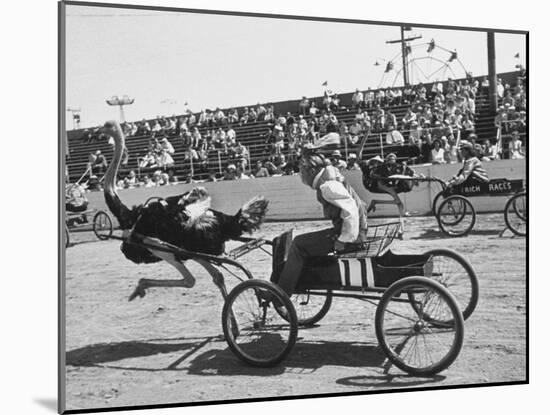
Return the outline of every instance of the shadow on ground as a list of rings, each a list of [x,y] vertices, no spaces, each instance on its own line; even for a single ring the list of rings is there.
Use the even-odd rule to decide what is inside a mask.
[[[445,234],[439,229],[428,229],[420,234],[406,239],[414,240],[431,239],[429,240],[438,239],[452,239],[456,238]],[[499,236],[503,229],[482,229],[478,230],[474,229],[468,233],[468,236]]]
[[[396,375],[384,374],[386,375],[362,376],[356,376],[343,378],[336,380],[336,383],[341,385],[365,388],[374,387],[378,388],[382,387],[386,387],[389,389],[395,389],[422,386],[433,383],[437,383],[446,379],[446,376],[436,375],[432,377],[420,378],[407,375]]]
[[[68,351],[66,357],[67,366],[80,367],[99,367],[115,369],[158,372],[163,371],[185,371],[190,374],[208,376],[214,375],[233,376],[270,376],[282,374],[286,372],[301,373],[312,373],[324,366],[365,367],[383,368],[385,357],[377,345],[365,343],[324,341],[308,342],[298,340],[286,359],[274,367],[266,368],[253,367],[241,361],[227,346],[222,336],[182,339],[157,339],[95,344]],[[175,352],[184,352],[178,359],[168,361],[160,367],[135,367],[116,363],[126,359],[146,357],[162,354],[171,354]],[[210,348],[201,352],[208,344],[215,342],[224,347]]]

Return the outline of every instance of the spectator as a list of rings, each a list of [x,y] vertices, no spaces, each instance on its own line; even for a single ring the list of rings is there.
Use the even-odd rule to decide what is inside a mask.
[[[150,168],[154,168],[158,166],[158,162],[156,154],[152,151],[148,151],[144,157],[139,161],[139,167],[142,169]]]
[[[159,166],[164,167],[170,167],[174,165],[174,161],[171,154],[174,154],[174,149],[172,145],[165,136],[161,141],[161,149],[160,156],[158,161]]]
[[[354,153],[350,153],[348,156],[347,164],[346,169],[349,170],[360,170],[360,167],[357,160],[357,155]]]
[[[100,150],[96,150],[95,153],[90,154],[89,159],[89,166],[91,175],[102,175],[105,171],[108,165],[106,160]]]
[[[352,96],[352,107],[353,109],[357,108],[361,108],[361,110],[364,106],[364,96],[362,92],[357,89],[356,89],[354,94]]]
[[[216,110],[214,114],[214,121],[218,126],[221,125],[226,124],[227,122],[224,112],[219,108],[216,108]]]
[[[362,126],[359,120],[357,118],[349,128],[349,143],[353,145],[357,144],[360,140],[362,136],[364,131]]]
[[[302,99],[299,104],[299,113],[304,116],[306,116],[311,113],[309,111],[310,107],[310,103],[309,99],[305,96],[303,96]]]
[[[273,162],[273,156],[272,156],[267,160],[265,161],[264,166],[268,172],[269,175],[280,175],[281,173],[277,168],[277,167]]]
[[[156,182],[155,184],[148,175],[145,175],[144,178],[144,187],[147,188],[153,187],[156,186]]]
[[[502,101],[503,105],[509,104],[507,105],[511,106],[515,106],[515,100],[513,96],[512,97],[512,92],[511,90],[507,90],[504,97]]]
[[[199,117],[197,124],[198,127],[206,126],[207,124],[207,122],[206,111],[203,109],[200,114]]]
[[[373,91],[369,87],[365,94],[364,99],[365,103],[365,107],[370,109],[371,108],[373,107],[375,100],[375,95]]]
[[[178,182],[178,178],[179,177],[175,176],[175,172],[173,168],[171,168],[167,170],[168,182],[168,184],[177,184]]]
[[[338,111],[340,108],[340,99],[338,95],[339,94],[334,94],[329,108],[330,111]]]
[[[402,134],[392,126],[391,126],[389,130],[386,135],[386,141],[388,145],[403,145],[404,143],[404,138]]]
[[[331,109],[332,99],[332,91],[328,90],[325,90],[323,96],[323,110],[324,108],[327,112],[328,111]]]
[[[196,125],[197,121],[197,119],[195,115],[189,110],[187,110],[188,117],[187,121],[187,125],[190,127],[194,127]]]
[[[347,164],[342,158],[341,152],[339,150],[335,150],[331,153],[331,157],[330,160],[333,166],[337,168],[342,171],[347,169]]]
[[[239,122],[239,118],[238,111],[235,109],[233,108],[229,110],[227,119],[229,124],[231,124]]]
[[[524,159],[524,154],[521,140],[519,140],[519,134],[517,130],[512,131],[512,138],[510,142],[509,143],[509,149],[510,159]]]
[[[433,147],[431,151],[431,160],[430,160],[432,164],[443,164],[445,163],[444,150],[441,146],[441,142],[439,139],[435,139],[434,141],[433,139]]]
[[[238,167],[237,172],[236,179],[250,179],[250,177],[243,172],[245,171],[239,168]]]
[[[168,174],[164,173],[159,170],[158,170],[153,173],[152,177],[152,181],[155,187],[156,186],[162,186],[168,184]]]
[[[309,110],[309,114],[312,116],[316,116],[317,112],[318,112],[318,108],[316,106],[314,101],[311,101],[310,107]]]
[[[384,90],[383,89],[379,89],[376,95],[376,102],[375,100],[377,107],[378,107],[382,106],[386,104],[386,95]]]
[[[237,170],[235,165],[234,164],[230,164],[225,168],[223,179],[226,180],[236,180],[237,178]]]
[[[236,134],[235,130],[231,127],[229,127],[226,132],[225,137],[226,135],[226,141],[228,146],[235,146],[236,144]]]
[[[417,117],[415,113],[413,112],[411,108],[408,108],[407,111],[402,120],[403,128],[406,129],[410,128],[412,122],[415,121],[416,121]]]
[[[239,142],[234,148],[233,151],[236,163],[237,163],[237,167],[242,170],[246,170],[248,163],[248,154],[249,156],[248,150],[243,144]]]
[[[496,90],[497,88],[497,94],[499,99],[503,98],[505,89],[502,83],[502,79],[500,78],[498,78],[497,83]]]
[[[249,119],[249,111],[248,107],[245,107],[242,115],[240,119],[240,125],[244,125],[248,123]]]
[[[260,121],[266,120],[265,119],[265,115],[267,111],[267,110],[264,106],[259,103],[258,103],[256,107],[257,120]]]
[[[261,161],[257,161],[256,165],[252,172],[252,176],[256,178],[267,177],[269,177],[269,173],[268,170],[264,167],[262,162]]]
[[[135,173],[132,169],[128,174],[123,180],[123,187],[126,188],[131,188],[129,189],[136,187],[138,183],[137,178]]]
[[[249,117],[248,115],[249,122],[256,122],[258,118],[257,112],[256,112],[254,108],[250,108],[249,113]]]
[[[500,159],[498,147],[496,144],[496,140],[492,140],[486,139],[482,147],[482,151],[481,158],[482,161],[490,161]]]
[[[160,124],[159,119],[156,119],[154,124],[151,130],[151,132],[156,134],[161,132],[163,130]]]
[[[275,116],[273,106],[269,106],[266,113],[265,114],[264,121],[270,123],[271,123],[275,121]]]

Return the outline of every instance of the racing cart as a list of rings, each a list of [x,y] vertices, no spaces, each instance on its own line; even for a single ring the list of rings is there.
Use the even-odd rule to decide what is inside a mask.
[[[476,212],[470,200],[471,197],[488,196],[500,196],[511,195],[504,207],[504,217],[507,228],[517,236],[526,236],[527,208],[527,198],[522,179],[492,179],[488,183],[470,184],[464,184],[453,186],[447,186],[444,181],[436,178],[430,178],[430,181],[435,181],[441,185],[441,189],[434,198],[432,204],[432,212],[436,216],[440,229],[449,236],[465,236],[473,229],[476,219]]]
[[[527,198],[522,179],[492,179],[488,183],[466,184],[448,186],[445,181],[436,177],[397,175],[392,175],[379,180],[398,182],[432,182],[440,186],[432,202],[432,212],[436,218],[440,229],[447,235],[454,237],[465,236],[474,228],[476,220],[476,211],[469,199],[473,197],[488,196],[500,196],[511,195],[504,207],[504,217],[507,228],[517,236],[526,236],[527,208]]]
[[[396,254],[388,249],[399,229],[399,222],[370,226],[365,239],[353,252],[340,255],[333,254],[309,260],[297,286],[296,292],[291,298],[275,284],[264,280],[252,279],[241,282],[228,294],[223,308],[222,323],[225,338],[231,350],[243,361],[253,366],[268,367],[281,362],[291,351],[296,341],[299,326],[311,326],[319,322],[329,311],[334,298],[357,299],[372,303],[378,301],[374,319],[376,336],[380,347],[391,363],[409,374],[420,376],[431,376],[449,367],[457,357],[461,349],[464,335],[464,321],[474,312],[480,292],[477,277],[468,261],[455,252],[444,249],[431,250],[422,254]],[[252,239],[232,254],[241,255],[267,244],[272,245],[273,269],[277,274],[282,269],[292,240],[292,231],[287,231],[271,241]]]
[[[99,240],[107,240],[113,234],[113,222],[109,213],[103,210],[95,209],[89,209],[81,212],[72,212],[66,211],[65,226],[65,245],[67,248],[70,244],[70,230],[75,229],[91,229]]]

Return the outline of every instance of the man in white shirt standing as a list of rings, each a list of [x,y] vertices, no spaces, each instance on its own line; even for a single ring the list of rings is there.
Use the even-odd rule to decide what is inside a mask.
[[[364,231],[367,227],[366,206],[350,185],[347,184],[343,175],[333,165],[326,166],[326,158],[317,150],[323,147],[340,143],[339,134],[331,133],[321,139],[310,148],[305,150],[300,162],[300,175],[303,183],[317,191],[317,199],[323,206],[324,217],[331,220],[333,225],[331,228],[299,235],[293,240],[288,254],[288,258],[280,274],[272,274],[271,281],[275,282],[290,296],[293,292],[300,278],[305,262],[308,258],[323,256],[335,251],[344,251],[350,248],[350,244],[360,241]]]
[[[364,101],[363,93],[357,89],[356,90],[352,97],[352,107],[355,108],[362,108],[364,104],[363,99]]]

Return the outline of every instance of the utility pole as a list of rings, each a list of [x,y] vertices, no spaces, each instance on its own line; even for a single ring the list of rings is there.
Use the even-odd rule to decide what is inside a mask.
[[[119,106],[120,110],[120,121],[121,123],[125,122],[124,109],[122,108],[126,105],[130,105],[133,104],[134,100],[133,98],[129,98],[127,95],[121,96],[123,97],[114,96],[106,101],[108,105],[113,106]]]
[[[495,114],[498,106],[497,82],[496,69],[495,39],[494,32],[487,32],[487,40],[488,62],[488,69],[489,91],[489,99],[490,109],[493,114]]]
[[[401,49],[403,69],[403,75],[404,85],[409,85],[408,59],[409,50],[408,52],[409,45],[406,43],[423,37],[421,35],[408,38],[405,38],[405,31],[410,31],[413,29],[409,26],[405,26],[401,25],[400,28],[400,32],[401,36],[400,39],[386,41],[387,44],[391,44],[400,43],[401,45]]]

